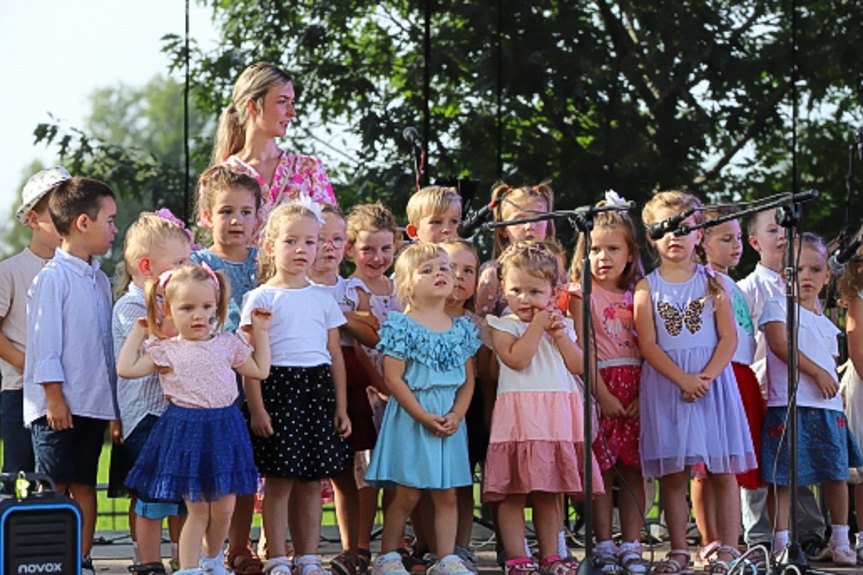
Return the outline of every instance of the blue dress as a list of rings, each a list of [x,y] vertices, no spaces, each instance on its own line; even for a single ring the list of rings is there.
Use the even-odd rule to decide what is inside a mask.
[[[371,486],[389,488],[400,485],[424,489],[443,489],[472,485],[472,476],[469,463],[467,437],[463,420],[456,434],[446,437],[437,437],[407,413],[397,401],[391,398],[387,404],[382,424],[365,479]],[[405,362],[404,381],[425,411],[441,415],[451,412],[458,389],[465,383],[465,362],[476,353],[480,345],[478,328],[467,318],[454,318],[450,330],[443,332],[430,330],[402,313],[391,311],[386,322],[381,327],[378,348],[382,353]]]

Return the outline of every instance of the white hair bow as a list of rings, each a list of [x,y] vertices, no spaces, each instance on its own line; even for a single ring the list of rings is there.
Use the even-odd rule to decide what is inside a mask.
[[[607,204],[612,205],[626,205],[627,201],[622,197],[618,195],[616,191],[612,190],[605,191],[605,200]]]
[[[294,201],[306,208],[314,214],[320,225],[323,225],[325,222],[320,205],[315,202],[309,195],[302,194]]]

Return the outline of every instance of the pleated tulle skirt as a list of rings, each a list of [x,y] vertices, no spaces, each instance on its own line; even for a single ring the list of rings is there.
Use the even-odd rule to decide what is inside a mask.
[[[126,486],[152,499],[169,500],[214,501],[228,494],[254,494],[257,484],[257,471],[254,464],[250,438],[246,424],[236,405],[220,408],[185,408],[171,404],[155,425],[138,459],[126,479]]]

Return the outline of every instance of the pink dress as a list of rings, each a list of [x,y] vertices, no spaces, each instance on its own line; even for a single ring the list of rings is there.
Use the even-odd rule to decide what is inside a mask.
[[[591,301],[591,307],[596,349],[596,366],[609,391],[626,407],[633,401],[638,401],[638,397],[642,360],[638,347],[634,328],[633,305],[633,292],[614,293],[594,283]],[[629,466],[640,467],[639,442],[639,420],[635,418],[601,418],[602,434],[595,439],[593,449],[602,471],[610,469],[618,461]],[[567,291],[573,297],[582,299],[581,287],[573,283]]]
[[[536,491],[581,496],[583,489],[583,460],[584,450],[582,393],[580,381],[566,367],[561,353],[550,336],[544,335],[532,360],[526,368],[516,372],[501,361],[496,403],[492,415],[489,445],[483,481],[483,501],[500,501],[508,495],[527,494]],[[521,338],[529,326],[512,314],[499,318],[490,315],[485,318],[492,330],[500,330]],[[600,467],[593,461],[594,493],[604,493]],[[574,341],[576,337],[571,318],[565,319],[568,336]]]

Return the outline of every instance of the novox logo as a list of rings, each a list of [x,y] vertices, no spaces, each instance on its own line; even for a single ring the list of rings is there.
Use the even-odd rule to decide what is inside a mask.
[[[62,562],[46,562],[48,563],[34,564],[23,564],[19,565],[17,573],[20,574],[55,573],[62,573]]]

